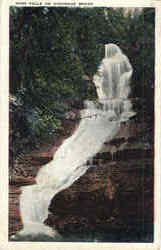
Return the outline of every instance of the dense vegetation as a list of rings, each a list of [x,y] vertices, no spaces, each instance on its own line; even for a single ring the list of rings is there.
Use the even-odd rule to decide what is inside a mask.
[[[154,9],[150,8],[145,8],[141,12],[137,10],[133,13],[129,13],[125,15],[123,9],[101,8],[36,8],[18,8],[12,7],[10,10],[10,102],[11,124],[10,128],[11,138],[11,154],[13,158],[24,150],[30,149],[48,137],[54,138],[58,134],[63,131],[62,122],[65,118],[65,113],[69,110],[76,106],[81,107],[84,99],[96,99],[96,94],[95,89],[92,83],[92,78],[97,69],[97,67],[104,55],[104,44],[112,42],[118,44],[129,58],[134,69],[132,84],[133,87],[131,96],[141,98],[136,107],[138,114],[137,119],[146,120],[151,128],[153,121],[154,69]],[[140,109],[141,104],[144,108]]]

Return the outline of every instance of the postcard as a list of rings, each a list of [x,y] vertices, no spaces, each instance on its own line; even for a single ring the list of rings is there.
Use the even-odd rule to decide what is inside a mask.
[[[53,249],[123,249],[160,249],[160,176],[160,139],[161,133],[160,110],[160,63],[161,5],[160,1],[114,1],[69,0],[37,0],[32,1],[12,0],[1,2],[1,32],[2,36],[0,41],[1,57],[0,67],[1,71],[1,178],[1,206],[0,249]]]

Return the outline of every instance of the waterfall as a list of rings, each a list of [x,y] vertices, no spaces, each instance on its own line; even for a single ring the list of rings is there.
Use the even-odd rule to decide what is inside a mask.
[[[130,91],[130,80],[132,73],[132,68],[127,57],[122,53],[118,46],[113,44],[105,45],[105,57],[102,61],[94,78],[94,84],[96,85],[99,105],[91,101],[85,101],[85,107],[81,112],[81,120],[79,126],[72,136],[65,140],[56,152],[52,161],[41,168],[38,173],[36,179],[36,184],[29,186],[23,187],[20,199],[20,208],[23,225],[23,230],[19,232],[19,235],[23,235],[34,234],[32,235],[44,234],[52,236],[56,235],[56,231],[47,226],[43,223],[48,216],[48,208],[53,197],[59,192],[69,187],[79,178],[83,175],[91,165],[86,162],[100,151],[104,142],[107,142],[114,138],[117,133],[118,133],[121,121],[126,121],[133,115],[131,102],[128,98]]]
[[[132,75],[133,70],[131,65],[127,57],[123,54],[121,50],[117,45],[113,44],[106,44],[105,47],[105,57],[99,66],[98,71],[94,76],[93,80],[95,84],[99,100],[99,102],[103,104],[105,110],[112,110],[120,119],[120,121],[125,121],[136,114],[132,110],[132,103],[128,98],[130,94],[130,79]]]

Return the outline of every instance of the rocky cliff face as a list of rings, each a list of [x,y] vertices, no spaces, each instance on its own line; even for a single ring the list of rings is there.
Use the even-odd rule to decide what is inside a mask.
[[[70,187],[55,196],[52,201],[49,209],[50,213],[46,223],[56,228],[66,239],[70,241],[70,237],[75,240],[82,241],[94,240],[99,241],[145,241],[149,242],[152,241],[153,229],[153,150],[152,146],[145,142],[142,133],[145,128],[143,124],[136,125],[132,120],[126,124],[122,124],[120,131],[116,138],[109,143],[105,143],[101,151],[95,157],[92,162],[88,162],[91,166],[84,176],[83,176]]]
[[[153,238],[153,145],[150,145],[145,139],[146,124],[136,124],[133,120],[121,125],[118,135],[109,143],[104,144],[101,150],[92,160],[86,163],[91,165],[87,172],[69,188],[61,192],[54,197],[50,205],[48,218],[45,223],[58,230],[63,237],[63,241],[85,241],[116,242],[152,242]],[[21,179],[12,178],[10,188],[10,201],[9,234],[11,235],[17,231],[22,227],[19,210],[19,200],[20,188],[16,186],[21,186],[34,183],[34,178],[41,165],[50,160],[55,151],[60,144],[62,140],[58,140],[55,144],[48,148],[47,151],[39,152],[30,155],[30,167],[25,168],[33,179]],[[71,131],[73,121],[69,125]]]

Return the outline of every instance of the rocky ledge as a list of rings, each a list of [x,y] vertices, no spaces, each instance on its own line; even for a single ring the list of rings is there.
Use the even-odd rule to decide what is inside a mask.
[[[87,172],[69,188],[61,192],[54,197],[49,208],[50,213],[46,223],[52,227],[56,228],[64,238],[65,241],[92,241],[115,242],[119,241],[128,242],[151,242],[153,239],[153,146],[148,144],[141,133],[147,128],[142,124],[136,125],[132,120],[127,123],[122,125],[116,138],[109,143],[105,143],[100,152],[94,157],[93,161],[86,163],[91,165]]]
[[[54,197],[50,205],[48,218],[45,223],[57,230],[63,237],[63,241],[71,241],[92,242],[96,241],[101,242],[152,242],[153,240],[153,145],[149,145],[144,136],[147,130],[146,124],[136,124],[133,120],[121,125],[118,135],[109,143],[104,144],[101,150],[92,160],[86,163],[91,165],[87,172],[69,188],[61,192]],[[45,162],[49,161],[57,148],[61,144],[58,141],[57,144],[50,146],[46,152],[36,153],[30,155],[30,165],[32,178],[25,179],[24,183],[22,177],[18,179],[13,178],[10,184],[10,196],[9,200],[10,204],[9,208],[10,212],[9,219],[9,236],[22,228],[19,209],[19,204],[20,186],[26,185],[30,185],[34,183],[34,178],[38,170]]]

